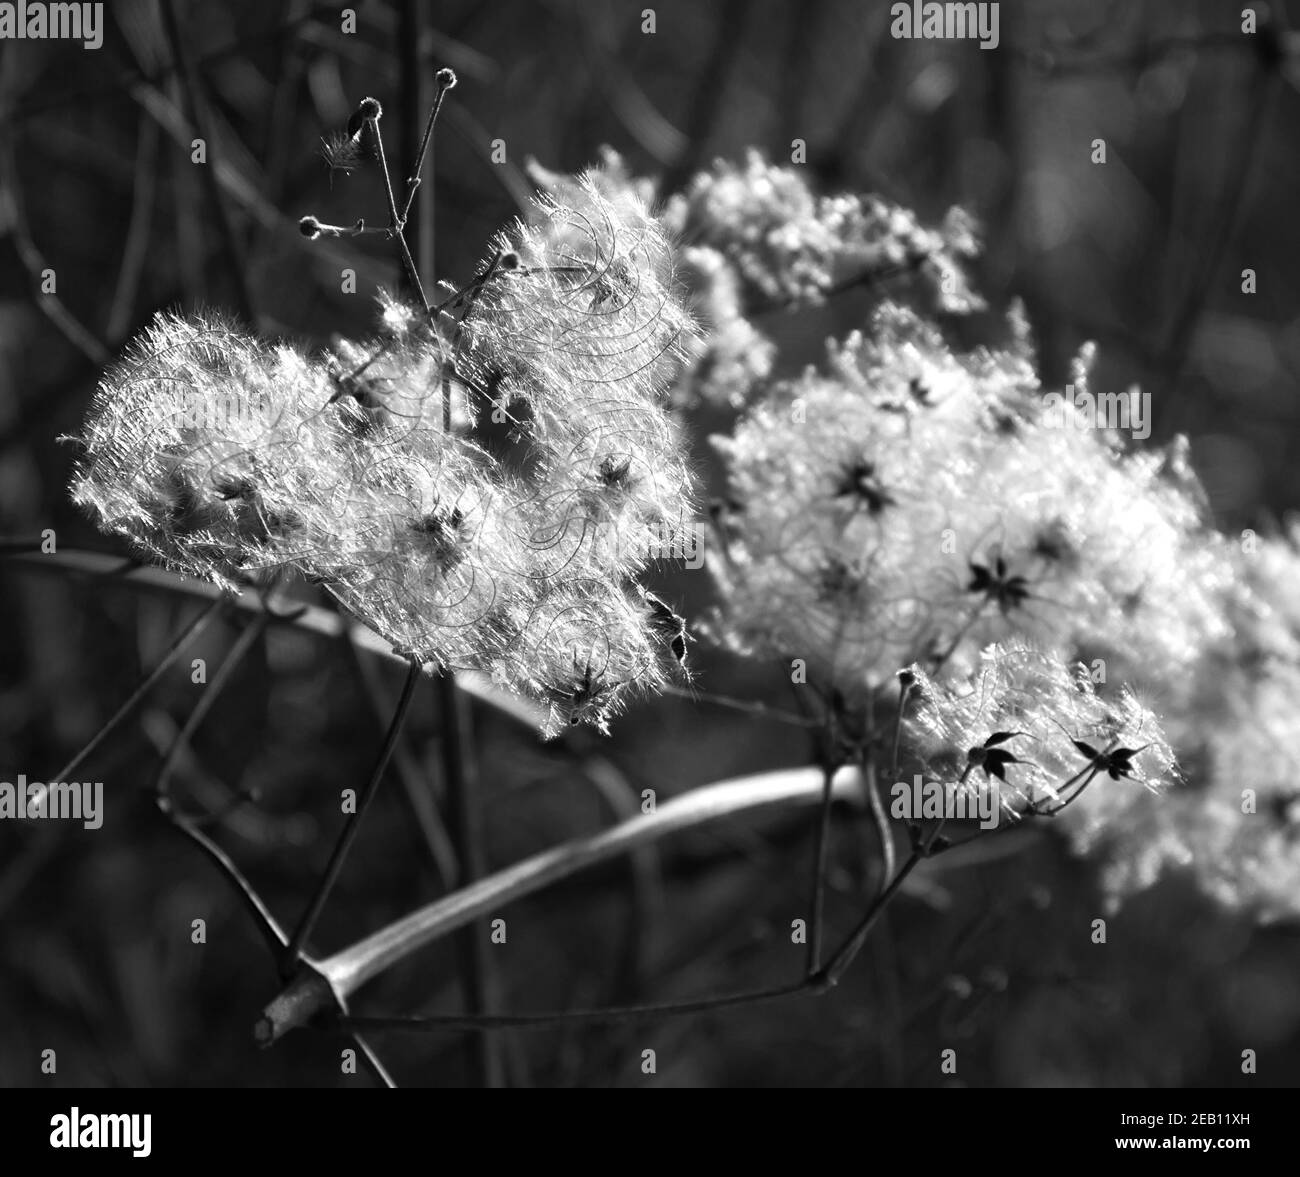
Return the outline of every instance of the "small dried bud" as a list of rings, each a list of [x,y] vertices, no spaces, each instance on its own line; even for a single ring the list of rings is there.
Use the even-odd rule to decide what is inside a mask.
[[[518,253],[511,251],[507,251],[502,253],[497,263],[497,268],[501,270],[511,271],[519,269],[520,264],[520,259]]]
[[[366,122],[370,120],[377,120],[382,117],[383,111],[382,106],[378,100],[372,97],[367,97],[362,99],[356,110],[350,118],[347,127],[348,135],[354,138],[360,134]]]
[[[302,235],[310,240],[315,240],[321,236],[321,225],[318,219],[313,216],[309,215],[301,218],[299,222],[299,230]]]
[[[437,71],[435,77],[438,87],[443,90],[449,90],[453,88],[457,85],[458,80],[457,76],[453,70],[447,67],[443,67]]]

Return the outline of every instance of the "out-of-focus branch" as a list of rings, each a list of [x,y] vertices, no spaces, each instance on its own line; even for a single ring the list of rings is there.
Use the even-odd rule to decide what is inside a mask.
[[[225,248],[224,254],[232,280],[238,310],[246,322],[255,323],[253,300],[249,289],[247,263],[244,246],[215,173],[217,154],[200,79],[187,43],[181,32],[176,12],[179,0],[159,0],[173,61],[177,64],[189,120],[206,147],[207,161],[201,169],[203,185],[216,212]]]
[[[18,171],[10,136],[0,136],[0,207],[11,231],[17,253],[34,287],[33,300],[37,307],[66,338],[75,347],[93,363],[101,366],[108,362],[111,353],[95,334],[74,315],[56,293],[40,291],[45,270],[56,274],[34,241],[18,182]]]
[[[210,601],[227,600],[232,608],[258,613],[266,608],[261,597],[249,588],[232,597],[212,584],[182,578],[163,570],[118,557],[84,551],[66,550],[49,554],[25,552],[5,557],[16,567],[39,572],[105,577],[134,588],[171,596],[180,594]],[[484,675],[471,671],[459,671],[458,685],[476,700],[516,722],[537,732],[547,720],[541,709],[525,699],[500,691]],[[338,614],[313,605],[295,605],[290,613],[272,615],[273,624],[289,625],[332,639],[349,632],[349,621]],[[390,645],[370,629],[352,625],[350,632],[357,647],[371,654],[405,665],[406,659],[394,653]]]

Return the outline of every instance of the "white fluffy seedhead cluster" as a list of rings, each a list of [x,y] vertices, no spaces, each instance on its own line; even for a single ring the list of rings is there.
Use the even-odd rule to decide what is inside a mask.
[[[549,566],[574,578],[605,573],[609,558],[604,549],[613,545],[629,573],[639,570],[635,553],[672,541],[690,521],[692,480],[676,422],[663,410],[663,395],[679,366],[693,326],[675,288],[673,260],[662,230],[640,201],[628,192],[607,198],[587,176],[562,204],[549,196],[538,201],[536,217],[497,240],[498,250],[516,259],[517,271],[485,287],[466,320],[473,359],[495,374],[495,406],[521,422],[535,453],[537,539],[550,547]]]
[[[674,395],[684,404],[699,402],[741,409],[771,375],[777,349],[774,343],[746,317],[742,283],[735,269],[718,250],[697,244],[683,250],[683,269],[692,292],[692,306],[707,332],[699,343]]]
[[[1165,471],[1171,455],[1128,453],[1111,432],[1056,427],[1044,418],[1031,354],[1023,341],[1006,351],[954,355],[935,328],[899,306],[881,307],[869,331],[832,348],[826,370],[775,386],[738,423],[732,435],[716,441],[729,469],[728,543],[712,560],[724,601],[712,628],[733,649],[806,660],[809,679],[853,701],[878,688],[902,666],[939,657],[962,668],[987,644],[1020,634],[1072,656],[1105,659],[1114,679],[1172,674],[1188,665],[1204,643],[1225,631],[1213,595],[1228,575],[1223,548],[1202,525],[1196,494]]]
[[[325,525],[314,468],[347,441],[339,414],[324,412],[332,390],[326,370],[287,347],[269,347],[215,315],[188,320],[160,314],[101,382],[80,440],[84,452],[73,487],[74,500],[93,511],[104,529],[128,537],[145,555],[176,570],[230,587],[236,575],[294,563],[277,545],[286,534],[300,536],[295,545],[305,553]]]
[[[649,601],[633,579],[691,514],[691,476],[662,397],[692,323],[675,293],[668,249],[655,223],[634,199],[609,200],[586,178],[567,202],[541,201],[535,220],[500,238],[494,267],[458,303],[468,309],[462,328],[432,329],[422,314],[389,301],[379,338],[358,344],[343,342],[324,360],[257,340],[218,318],[159,317],[101,383],[85,430],[73,498],[153,560],[231,588],[242,578],[292,570],[322,582],[348,608],[412,659],[453,669],[475,668],[550,705],[551,723],[587,721],[601,727],[633,691],[652,689],[680,669],[657,602]],[[468,429],[479,416],[507,406],[532,454],[527,469],[513,470],[469,439]],[[443,396],[451,397],[451,430],[443,428]],[[501,399],[482,404],[488,385]]]
[[[676,247],[693,314],[705,330],[691,346],[673,389],[674,402],[688,406],[702,403],[739,409],[749,402],[771,374],[777,347],[752,320],[763,312],[815,305],[843,286],[916,294],[945,313],[962,314],[984,306],[970,285],[963,265],[979,251],[973,223],[960,208],[951,209],[940,228],[924,228],[912,212],[871,195],[815,196],[800,168],[778,168],[751,151],[743,167],[720,161],[694,179],[685,194],[668,197],[658,218]],[[591,177],[607,200],[653,206],[659,196],[656,182],[632,174],[617,153],[604,148],[601,168]],[[576,181],[529,163],[532,178],[563,202],[571,199]]]
[[[720,252],[737,270],[753,299],[775,305],[817,303],[842,280],[860,281],[900,271],[915,273],[943,310],[961,313],[984,305],[969,286],[961,262],[978,252],[972,221],[958,209],[952,210],[939,230],[924,229],[912,212],[874,196],[845,195],[815,196],[798,168],[769,165],[758,152],[750,151],[743,168],[722,160],[694,179],[684,195],[669,200],[663,220],[687,245],[706,245]]]
[[[776,348],[750,318],[763,308],[813,304],[838,287],[910,270],[911,292],[951,313],[979,306],[960,269],[977,247],[970,223],[956,210],[939,230],[922,229],[911,214],[871,198],[816,198],[797,169],[774,168],[754,154],[741,167],[720,163],[667,205],[661,218],[678,241],[692,308],[706,330],[677,379],[675,401],[748,408],[731,437],[719,440],[730,482],[721,548],[709,556],[723,598],[711,631],[733,650],[804,661],[810,681],[850,708],[913,662],[921,687],[906,733],[927,766],[961,775],[991,734],[1016,729],[1030,733],[995,745],[1019,754],[998,786],[1014,806],[1045,805],[1083,761],[1066,728],[1091,746],[1139,747],[1129,779],[1103,778],[1060,817],[1075,846],[1099,858],[1111,901],[1152,883],[1170,865],[1190,866],[1203,886],[1226,902],[1271,918],[1300,912],[1300,597],[1300,540],[1233,543],[1204,525],[1204,499],[1181,439],[1159,451],[1133,449],[1068,404],[1049,423],[1025,324],[1013,314],[1011,348],[957,355],[934,327],[898,305],[882,304],[866,332],[832,348],[825,369],[771,388]],[[1188,783],[1151,805],[1146,785],[1171,776],[1168,746],[1126,680],[1160,703],[1166,731],[1186,768]],[[652,201],[656,190],[609,153],[597,180],[607,198]],[[1076,363],[1071,391],[1089,395],[1090,351]],[[543,175],[551,192],[567,198],[574,181]],[[961,787],[986,787],[992,779],[980,768]]]
[[[836,290],[848,287],[873,287],[916,294],[947,313],[964,314],[984,305],[970,286],[963,265],[979,251],[972,223],[963,210],[952,208],[940,229],[925,229],[911,212],[871,195],[814,196],[799,168],[776,168],[751,151],[743,168],[719,161],[711,172],[698,175],[685,195],[669,199],[662,217],[683,245],[683,260],[692,292],[692,306],[708,332],[692,356],[676,394],[678,400],[741,408],[753,399],[771,373],[776,348],[750,319],[761,312],[815,305]]]
[[[1187,867],[1203,888],[1225,904],[1270,921],[1300,916],[1300,594],[1300,528],[1289,536],[1264,539],[1251,535],[1232,554],[1233,579],[1221,598],[1229,637],[1207,646],[1193,672],[1165,687],[1166,727],[1187,769],[1188,787],[1175,791],[1161,806],[1099,811],[1096,823],[1086,832],[1086,848],[1102,858],[1106,890],[1116,900],[1150,885],[1171,867]]]
[[[831,348],[825,367],[768,389],[717,444],[728,466],[728,508],[721,522],[724,540],[710,557],[722,600],[709,630],[736,651],[803,661],[809,681],[840,706],[859,708],[908,664],[921,687],[909,703],[903,739],[929,771],[966,789],[997,787],[1012,809],[1050,809],[1086,760],[1077,745],[1142,749],[1119,779],[1104,772],[1059,819],[1075,848],[1101,861],[1101,882],[1112,905],[1177,866],[1223,902],[1266,918],[1294,917],[1300,907],[1300,596],[1300,539],[1231,541],[1206,525],[1203,493],[1189,467],[1185,441],[1143,451],[1086,417],[1090,356],[1086,351],[1073,372],[1073,399],[1047,413],[1025,327],[1013,316],[1011,348],[957,355],[936,329],[909,310],[885,304],[865,332]],[[1187,782],[1152,804],[1144,785],[1173,778],[1171,746],[1177,750]],[[989,747],[1012,752],[1017,762],[988,757],[990,736],[1015,731]],[[1006,769],[995,782],[971,756]],[[1163,734],[1142,698],[1159,702]]]
[[[1088,789],[1093,793],[1141,794],[1138,785],[1152,791],[1177,779],[1173,754],[1153,713],[1126,687],[1110,698],[1099,695],[1085,664],[1068,665],[1058,654],[1015,640],[985,648],[969,673],[933,679],[918,665],[910,669],[913,705],[904,723],[904,741],[929,775],[940,782],[973,791],[994,790],[1005,813],[1013,817],[1054,812],[1096,816],[1096,808],[1073,810],[1071,800],[1077,790]]]

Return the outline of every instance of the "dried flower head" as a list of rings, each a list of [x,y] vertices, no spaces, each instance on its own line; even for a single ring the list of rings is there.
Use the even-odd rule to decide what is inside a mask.
[[[558,562],[572,575],[585,575],[590,551],[601,547],[618,549],[622,575],[634,575],[644,564],[638,555],[689,522],[692,479],[677,426],[666,410],[666,391],[695,329],[676,288],[671,252],[660,226],[633,194],[608,199],[590,174],[566,190],[566,202],[539,199],[532,222],[519,224],[497,242],[497,256],[514,255],[518,264],[485,286],[466,319],[474,360],[501,375],[498,394],[527,406],[539,473],[538,498],[546,504],[545,536]]]
[[[1058,429],[1042,419],[1031,355],[1021,343],[1009,350],[955,355],[936,329],[901,307],[886,303],[875,313],[870,331],[831,348],[826,370],[773,386],[717,445],[727,463],[733,511],[726,548],[711,559],[723,599],[712,631],[732,648],[806,660],[811,675],[851,700],[873,690],[905,665],[930,658],[970,659],[985,645],[1019,634],[1077,657],[1102,658],[1117,678],[1176,674],[1225,631],[1215,594],[1228,575],[1224,546],[1206,529],[1195,493],[1166,476],[1162,454],[1129,452],[1112,433]]]
[[[768,164],[758,152],[750,151],[743,168],[720,160],[711,171],[697,176],[683,196],[671,199],[664,213],[665,223],[688,244],[706,245],[724,254],[755,298],[772,305],[816,303],[843,281],[862,282],[907,273],[920,280],[943,310],[960,313],[984,306],[966,280],[962,262],[979,252],[972,221],[959,210],[952,210],[940,230],[924,230],[911,212],[876,197],[849,195],[815,197],[799,169]]]
[[[291,569],[322,583],[341,603],[410,658],[450,669],[474,668],[551,706],[551,731],[573,721],[604,727],[629,697],[681,672],[682,656],[630,578],[656,553],[647,538],[668,539],[691,518],[692,478],[663,395],[693,326],[675,289],[667,245],[656,223],[634,199],[609,200],[586,178],[572,204],[539,201],[537,221],[506,236],[466,306],[464,326],[431,327],[425,316],[392,299],[381,300],[381,332],[363,343],[339,339],[323,359],[259,340],[218,317],[160,316],[102,381],[85,428],[72,497],[150,558],[231,589],[250,576]],[[520,425],[535,459],[524,472],[509,469],[470,439],[477,395],[493,379],[528,409]],[[356,112],[364,124],[380,116],[369,99]],[[451,429],[443,424],[443,396],[451,397]]]
[[[1173,753],[1156,718],[1126,686],[1110,697],[1099,694],[1085,665],[1068,665],[1060,656],[1017,640],[985,649],[971,673],[934,678],[919,665],[911,667],[913,708],[904,722],[904,741],[931,776],[973,791],[994,789],[1005,813],[1017,817],[1068,809],[1074,822],[1073,799],[1087,789],[1092,793],[1124,792],[1128,800],[1135,784],[1151,791],[1177,780]],[[1093,829],[1098,809],[1092,805],[1087,811],[1093,820],[1084,829]]]

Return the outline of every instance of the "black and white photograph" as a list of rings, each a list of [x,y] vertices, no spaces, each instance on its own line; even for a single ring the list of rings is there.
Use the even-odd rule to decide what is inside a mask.
[[[1300,2],[1204,0],[425,0],[48,3],[0,4],[0,1110],[25,1172],[75,1149],[177,1164],[257,1120],[329,1160],[328,1118],[392,1114],[347,1094],[268,1110],[266,1089],[872,1089],[868,1107],[931,1156],[954,1131],[991,1160],[1005,1131],[1040,1133],[1067,1112],[1083,1155],[1248,1152],[1284,1123],[1271,1092],[1300,1086]],[[960,1117],[941,1122],[917,1093],[941,1088]]]

